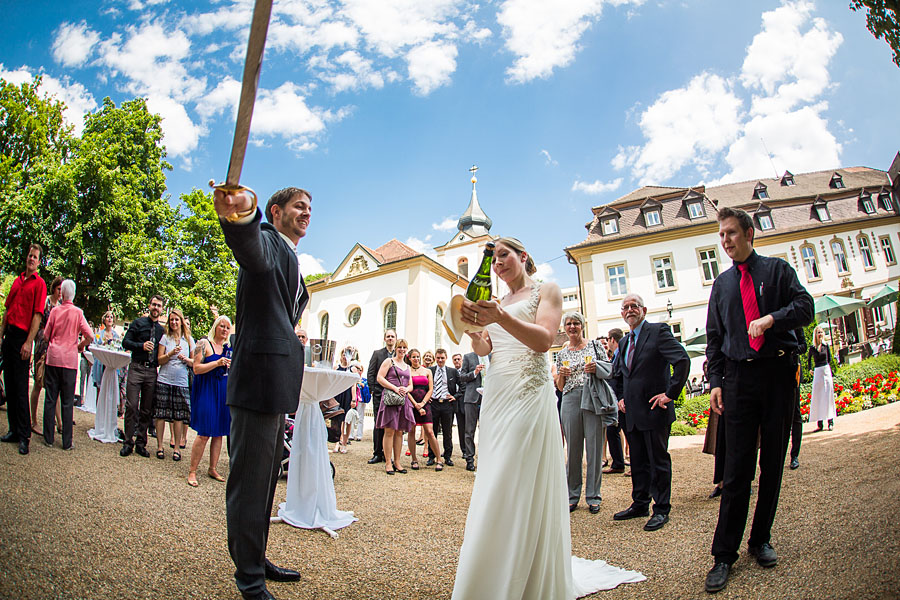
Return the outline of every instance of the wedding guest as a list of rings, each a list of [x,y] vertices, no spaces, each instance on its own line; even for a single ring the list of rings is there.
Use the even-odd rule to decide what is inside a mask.
[[[227,377],[231,361],[231,347],[227,342],[232,330],[232,323],[226,315],[219,315],[214,322],[206,338],[196,345],[193,357],[194,384],[191,392],[190,427],[196,431],[197,435],[192,445],[189,471],[187,482],[192,487],[198,487],[196,472],[207,444],[209,443],[209,458],[208,477],[224,483],[225,479],[217,470],[224,436],[229,435],[231,417],[226,403]]]
[[[29,446],[32,430],[29,418],[28,373],[33,343],[41,321],[46,302],[47,290],[46,284],[37,272],[40,265],[42,249],[38,244],[31,244],[27,253],[25,270],[14,280],[5,301],[6,310],[0,322],[0,336],[2,340],[2,358],[9,430],[0,438],[2,442],[17,443],[19,453],[26,456],[29,452]]]
[[[387,358],[394,356],[397,337],[395,330],[387,328],[384,333],[384,347],[373,352],[368,366],[366,379],[371,390],[373,413],[376,417],[376,422],[373,434],[373,456],[368,460],[368,464],[375,464],[385,461],[385,454],[383,448],[383,442],[384,430],[377,425],[377,416],[380,411],[382,388],[378,378],[379,369]]]
[[[181,444],[183,428],[190,423],[190,392],[188,382],[188,370],[194,366],[192,357],[194,345],[189,326],[180,310],[171,309],[168,316],[166,332],[159,342],[157,358],[160,366],[156,384],[156,394],[154,408],[154,416],[157,434],[157,459],[164,459],[163,442],[166,422],[170,423],[170,436],[172,448]],[[172,457],[174,461],[181,461],[181,454],[179,449],[175,447]]]
[[[606,426],[601,415],[592,410],[584,409],[582,399],[588,379],[597,373],[599,360],[603,360],[606,377],[611,373],[611,366],[604,358],[605,353],[596,345],[584,339],[585,318],[576,310],[565,314],[563,322],[568,341],[557,355],[555,384],[557,389],[563,392],[560,414],[567,447],[567,482],[570,513],[575,510],[581,497],[583,458],[585,451],[587,457],[585,499],[591,514],[597,514],[600,509],[601,496],[600,492],[602,463],[601,451],[605,441]],[[610,389],[609,407],[616,406]],[[617,416],[617,409],[613,413]]]
[[[433,427],[433,418],[431,406],[431,402],[434,390],[432,371],[425,367],[420,358],[420,352],[416,349],[411,349],[406,356],[406,361],[411,367],[410,371],[412,386],[409,396],[412,403],[416,424],[423,427],[423,436],[430,451],[429,466],[437,462],[436,471],[440,471],[444,468]],[[411,467],[414,471],[420,469],[416,453],[416,445],[413,441],[414,436],[410,435],[408,439],[408,446],[411,457]]]
[[[432,367],[435,363],[435,354],[430,350],[426,350],[422,356],[421,362],[423,367],[428,368]]]
[[[464,396],[463,400],[465,413],[464,435],[461,440],[463,457],[466,461],[466,471],[475,471],[475,453],[476,449],[474,441],[475,432],[480,416],[482,401],[482,396],[477,389],[482,387],[482,373],[485,367],[475,352],[470,352],[464,356],[459,369],[460,381],[465,384]]]
[[[453,467],[452,454],[453,450],[452,425],[457,403],[458,371],[454,368],[446,365],[447,353],[443,348],[438,348],[435,352],[436,365],[431,368],[434,385],[434,391],[430,404],[435,424],[440,423],[443,440],[443,449],[444,465]],[[430,458],[427,464],[431,466],[435,463],[435,458]]]
[[[813,318],[813,299],[799,281],[795,270],[785,260],[757,255],[753,247],[755,229],[752,217],[743,210],[724,207],[718,211],[719,238],[725,252],[735,264],[716,278],[710,295],[706,328],[711,410],[725,417],[726,447],[723,488],[718,521],[711,549],[715,564],[706,576],[706,592],[714,593],[725,587],[732,566],[737,559],[747,520],[752,481],[755,477],[758,456],[760,473],[756,507],[747,548],[761,567],[770,568],[777,564],[777,555],[771,544],[771,531],[779,497],[786,450],[786,436],[790,423],[796,384],[792,353],[800,346],[794,330],[805,325]]]
[[[400,468],[399,463],[403,432],[412,432],[415,427],[415,419],[412,402],[408,396],[411,389],[411,375],[404,360],[408,347],[406,340],[401,339],[396,341],[394,356],[386,358],[377,371],[377,380],[380,388],[400,395],[405,400],[397,405],[388,405],[381,401],[376,418],[376,427],[384,430],[383,447],[386,464],[385,473],[392,475],[397,472],[406,473],[406,469]]]
[[[126,332],[122,342],[123,349],[131,352],[131,361],[128,368],[123,447],[120,451],[120,456],[126,457],[134,452],[143,457],[150,457],[149,453],[146,449],[148,430],[152,421],[158,363],[158,344],[164,333],[163,327],[158,322],[165,302],[161,295],[154,295],[149,299],[147,315],[138,318],[133,321]]]
[[[37,415],[37,410],[40,393],[44,388],[45,360],[48,343],[44,335],[44,330],[51,311],[60,303],[60,288],[63,278],[58,276],[51,283],[38,331],[35,337],[32,363],[34,384],[30,393],[31,425],[32,431],[37,434],[42,435],[42,423],[38,424]],[[61,417],[58,411],[56,420],[57,430],[61,432]],[[61,410],[61,404],[57,404],[57,411]]]
[[[361,398],[360,381],[350,387],[351,399],[350,407],[345,414],[344,423],[342,433],[347,444],[349,445],[350,441],[357,439],[355,435],[359,427],[361,416],[360,412],[364,410]],[[350,364],[350,371],[359,377],[361,374],[362,368],[359,362],[354,360]]]
[[[351,364],[351,368],[356,374],[360,376],[360,381],[355,385],[357,402],[358,422],[356,430],[351,429],[351,433],[355,441],[361,441],[363,437],[366,407],[371,401],[371,394],[367,380],[364,376],[363,366],[360,362],[355,360]]]
[[[795,332],[795,336],[798,341],[798,348],[794,351],[792,356],[795,370],[796,388],[794,395],[791,422],[789,434],[785,434],[790,440],[790,469],[795,470],[799,468],[799,453],[802,441],[802,434],[803,422],[802,415],[800,411],[800,393],[799,386],[801,381],[802,371],[800,356],[807,353],[808,347],[803,329],[799,327]]]
[[[456,420],[457,435],[460,446],[460,453],[464,455],[464,441],[465,427],[465,404],[464,400],[466,391],[467,384],[461,379],[461,369],[463,361],[462,354],[457,353],[452,356],[453,367],[456,369],[458,375],[457,384],[457,391],[455,395],[456,412],[455,416]]]
[[[603,474],[613,474],[624,473],[629,451],[627,439],[624,434],[625,415],[620,410],[617,423],[608,426],[606,434],[611,464],[603,470]],[[607,349],[610,361],[615,365],[619,355],[619,344],[625,333],[619,328],[611,328],[608,333]],[[616,395],[621,397],[622,389],[615,389],[619,382],[611,381]],[[623,454],[623,438],[625,450]]]
[[[334,447],[333,452],[338,453],[346,453],[349,442],[349,431],[345,431],[346,412],[350,410],[353,399],[353,390],[349,388],[339,394],[335,398],[343,412],[338,415],[331,417],[331,427],[337,431],[338,439]],[[348,346],[341,350],[339,358],[339,363],[334,370],[346,372],[350,370],[350,362],[354,349]]]
[[[67,279],[60,284],[61,302],[50,314],[44,332],[48,345],[45,370],[45,393],[43,417],[43,432],[45,445],[52,446],[54,441],[54,417],[57,401],[61,401],[62,431],[62,446],[64,450],[72,450],[73,411],[75,388],[79,354],[88,346],[93,338],[93,333],[81,309],[72,304],[76,289],[75,281]]]
[[[829,431],[833,429],[833,422],[836,417],[836,410],[834,397],[832,373],[830,365],[831,357],[830,348],[824,344],[824,331],[821,326],[817,326],[813,333],[813,346],[808,350],[807,369],[811,370],[814,366],[812,391],[810,401],[809,422],[817,421],[817,431],[823,431],[823,423],[827,418]]]

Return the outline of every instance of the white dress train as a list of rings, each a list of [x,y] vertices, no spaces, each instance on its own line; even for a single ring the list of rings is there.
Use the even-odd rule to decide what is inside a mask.
[[[501,599],[569,600],[624,583],[641,581],[646,578],[638,572],[620,569],[600,560],[586,560],[571,556],[571,540],[563,450],[547,354],[532,351],[497,325],[488,326],[494,348],[484,387],[477,475],[472,493],[452,598],[456,600]],[[539,287],[535,285],[529,298],[503,308],[513,316],[534,323],[539,297]]]

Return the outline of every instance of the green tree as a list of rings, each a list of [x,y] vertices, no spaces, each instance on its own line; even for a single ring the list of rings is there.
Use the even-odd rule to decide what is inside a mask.
[[[850,7],[853,11],[866,10],[866,27],[876,39],[882,39],[891,47],[893,54],[893,62],[900,67],[900,2],[896,0],[851,0]]]

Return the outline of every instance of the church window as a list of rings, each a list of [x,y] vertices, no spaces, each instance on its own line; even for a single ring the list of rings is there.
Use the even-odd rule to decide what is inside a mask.
[[[391,329],[396,330],[397,310],[397,305],[395,301],[390,301],[385,305],[384,312],[384,330]]]

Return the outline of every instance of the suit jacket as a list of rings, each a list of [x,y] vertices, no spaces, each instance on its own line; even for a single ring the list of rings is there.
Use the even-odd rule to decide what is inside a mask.
[[[476,388],[482,387],[482,377],[480,373],[476,375],[474,371],[479,363],[479,357],[475,352],[471,352],[464,355],[462,366],[459,372],[459,380],[466,384],[464,399],[464,403],[477,403],[481,401],[481,396],[476,390]]]
[[[291,413],[297,409],[303,375],[304,349],[293,330],[309,296],[300,274],[296,256],[293,250],[272,225],[262,222],[259,210],[250,224],[235,224],[220,220],[226,243],[232,251],[239,266],[236,297],[235,342],[227,386],[227,404],[267,414]],[[299,281],[299,302],[295,304]]]
[[[455,368],[445,365],[447,376],[447,381],[448,393],[456,398],[458,393],[459,373]],[[434,375],[437,367],[436,365],[428,368],[431,370],[434,379]],[[431,403],[437,403],[437,399],[432,395]]]
[[[630,371],[625,364],[631,337],[623,338],[615,365],[611,384],[614,390],[620,390],[625,403],[626,431],[641,430],[668,429],[675,418],[674,402],[669,402],[664,410],[657,408],[651,410],[649,401],[654,396],[663,392],[673,400],[679,396],[688,377],[690,361],[686,350],[673,336],[668,325],[664,323],[651,323],[645,321],[635,347]],[[670,365],[673,369],[670,375]]]
[[[367,372],[367,380],[372,396],[377,397],[379,402],[383,391],[382,387],[377,380],[377,374],[382,364],[390,355],[388,349],[384,347],[375,351],[371,357]]]

